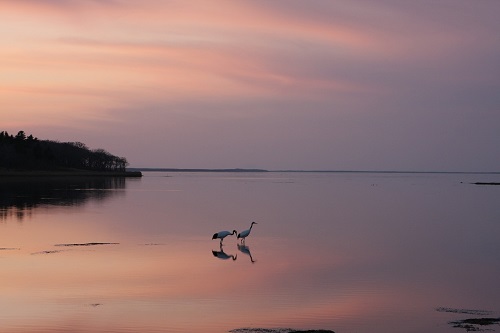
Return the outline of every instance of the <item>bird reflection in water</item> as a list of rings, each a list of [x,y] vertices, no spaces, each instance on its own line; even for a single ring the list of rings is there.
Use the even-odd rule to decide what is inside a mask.
[[[243,244],[237,244],[237,247],[239,251],[249,256],[252,263],[255,263],[255,261],[252,257],[249,247]]]
[[[226,260],[231,258],[234,262],[237,258],[237,255],[229,254],[225,253],[221,246],[219,251],[213,250],[212,251],[213,256],[219,259]],[[243,244],[237,244],[237,249],[244,254],[249,256],[251,262],[253,263],[257,262],[253,258],[249,247]]]
[[[213,256],[219,259],[226,260],[231,258],[234,262],[237,258],[237,255],[233,255],[231,254],[229,255],[224,252],[221,244],[220,251],[218,251],[212,250],[212,252]]]
[[[237,255],[229,255],[224,252],[222,248],[224,238],[230,235],[237,234],[237,239],[241,239],[239,243],[237,243],[237,249],[241,252],[249,256],[252,263],[256,262],[255,261],[252,256],[249,247],[245,245],[245,239],[250,235],[253,225],[258,223],[256,222],[252,222],[249,229],[243,231],[238,234],[235,229],[233,232],[227,231],[221,231],[217,233],[213,234],[212,239],[220,238],[220,250],[218,251],[212,250],[212,255],[220,259],[226,260],[231,258],[234,262],[237,258]]]

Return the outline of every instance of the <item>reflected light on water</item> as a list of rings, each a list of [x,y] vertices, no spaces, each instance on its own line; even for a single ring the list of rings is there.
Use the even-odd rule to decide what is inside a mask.
[[[462,184],[454,177],[305,174],[244,175],[176,174],[171,177],[156,177],[153,172],[140,180],[95,184],[55,184],[69,194],[67,198],[47,204],[40,199],[53,190],[45,184],[35,191],[10,184],[4,188],[1,210],[20,209],[31,213],[20,222],[14,214],[4,214],[0,224],[0,331],[27,333],[88,331],[99,332],[224,332],[241,327],[293,327],[305,329],[330,329],[340,332],[395,332],[406,331],[455,332],[449,323],[459,314],[435,311],[438,307],[485,308],[494,314],[500,310],[500,295],[497,289],[499,237],[497,190]],[[212,235],[217,230],[246,230],[252,220],[259,221],[243,244],[232,235],[225,238],[222,246]]]

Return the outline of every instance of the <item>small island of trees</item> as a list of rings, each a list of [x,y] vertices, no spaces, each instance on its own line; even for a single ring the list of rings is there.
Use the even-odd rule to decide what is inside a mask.
[[[34,170],[44,170],[48,171],[61,170],[81,170],[105,172],[125,172],[128,164],[126,158],[115,156],[103,149],[90,150],[84,143],[78,142],[61,142],[49,140],[40,140],[32,135],[28,135],[23,131],[19,131],[15,136],[10,134],[6,131],[0,131],[0,168],[8,170],[19,170],[23,171]]]

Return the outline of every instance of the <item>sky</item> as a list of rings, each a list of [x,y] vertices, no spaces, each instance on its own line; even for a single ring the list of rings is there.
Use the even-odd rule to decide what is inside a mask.
[[[500,170],[500,0],[310,0],[230,0],[211,1],[201,0],[0,0],[0,129],[15,135],[20,129],[39,138],[66,142],[79,141],[93,149],[103,148],[115,155],[126,157],[132,167],[304,169],[312,170],[493,171]]]

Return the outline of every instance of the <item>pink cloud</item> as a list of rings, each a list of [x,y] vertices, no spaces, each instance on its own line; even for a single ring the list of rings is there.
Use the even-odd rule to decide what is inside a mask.
[[[494,65],[500,54],[497,41],[498,21],[494,15],[499,7],[495,2],[441,1],[431,7],[413,2],[384,0],[376,3],[362,0],[341,2],[319,1],[312,5],[297,1],[224,1],[215,6],[208,2],[160,1],[82,1],[35,1],[22,0],[1,2],[0,18],[5,28],[1,32],[0,65],[1,115],[21,122],[21,113],[44,123],[47,112],[68,126],[67,109],[75,110],[91,121],[100,119],[94,115],[101,113],[121,126],[145,112],[154,113],[158,123],[167,123],[183,112],[194,119],[193,132],[210,132],[217,123],[197,121],[207,115],[237,128],[249,128],[248,118],[238,118],[244,113],[258,123],[276,126],[285,118],[290,125],[275,129],[279,139],[269,134],[260,154],[262,160],[269,160],[273,154],[265,148],[273,147],[308,163],[312,159],[335,165],[334,156],[346,156],[345,152],[360,151],[351,163],[361,163],[363,156],[407,156],[396,160],[410,160],[404,147],[386,142],[404,142],[408,145],[420,145],[420,133],[405,120],[414,119],[417,124],[443,123],[458,110],[464,113],[479,109],[490,116],[498,103],[495,92],[499,82]],[[178,152],[178,158],[194,162],[199,153],[194,140],[187,153]],[[422,144],[421,154],[415,158],[432,164],[438,152],[424,157],[427,145]],[[255,142],[253,138],[241,139],[238,134],[227,130],[232,142]],[[309,126],[311,115],[320,116],[323,124]],[[139,116],[142,129],[158,126]],[[487,140],[481,140],[470,147],[489,147]],[[434,139],[438,141],[444,132],[434,127]],[[324,147],[318,155],[311,153],[311,147]],[[457,150],[451,165],[456,165],[461,158]],[[339,121],[350,124],[352,130],[344,130]],[[313,131],[304,136],[299,128],[308,128]],[[380,137],[378,144],[362,146]],[[220,140],[215,138],[209,144],[216,147]],[[6,115],[6,107],[17,112]],[[227,162],[235,155],[227,151]],[[301,147],[301,154],[293,147]]]

